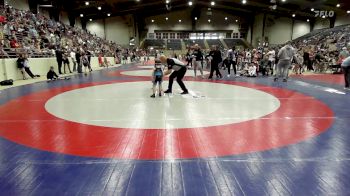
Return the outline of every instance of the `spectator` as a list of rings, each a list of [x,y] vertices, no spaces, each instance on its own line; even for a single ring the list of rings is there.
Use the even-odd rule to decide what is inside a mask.
[[[345,87],[346,90],[350,90],[350,85],[349,87],[350,83],[350,56],[346,58],[341,65],[341,66],[343,70],[344,75]]]

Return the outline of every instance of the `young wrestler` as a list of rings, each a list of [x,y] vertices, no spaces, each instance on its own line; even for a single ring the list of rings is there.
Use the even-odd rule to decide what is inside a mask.
[[[160,60],[155,60],[155,66],[152,74],[153,78],[152,80],[153,82],[153,94],[151,96],[152,98],[156,98],[155,97],[157,87],[157,83],[159,88],[158,94],[159,92],[159,96],[162,96],[162,89],[163,73],[163,68],[161,63]]]

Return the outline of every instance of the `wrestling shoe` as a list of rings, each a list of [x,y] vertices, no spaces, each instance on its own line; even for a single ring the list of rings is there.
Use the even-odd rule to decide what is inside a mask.
[[[182,95],[189,94],[189,92],[187,91],[185,91],[180,94]]]
[[[167,93],[172,93],[172,91],[168,89],[169,90],[164,91],[164,93],[169,94]]]

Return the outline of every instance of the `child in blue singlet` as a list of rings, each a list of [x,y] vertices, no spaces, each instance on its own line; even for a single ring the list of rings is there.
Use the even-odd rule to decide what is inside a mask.
[[[163,73],[163,67],[160,61],[159,60],[155,60],[155,64],[154,69],[152,74],[153,88],[153,94],[150,96],[153,98],[155,98],[155,96],[157,88],[157,83],[159,88],[158,94],[159,92],[159,96],[162,96],[162,89]]]

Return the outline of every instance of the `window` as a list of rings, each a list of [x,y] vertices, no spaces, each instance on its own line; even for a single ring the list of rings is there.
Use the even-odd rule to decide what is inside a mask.
[[[175,33],[170,33],[170,39],[175,39]]]
[[[232,38],[239,38],[239,33],[233,33]]]
[[[163,33],[163,39],[168,39],[168,33]]]
[[[161,39],[161,33],[156,33],[156,39]]]

